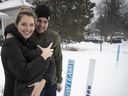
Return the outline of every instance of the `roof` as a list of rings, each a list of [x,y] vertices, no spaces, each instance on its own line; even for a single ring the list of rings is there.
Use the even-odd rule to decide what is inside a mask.
[[[0,4],[0,10],[4,10],[12,8],[19,7],[23,5],[30,6],[32,7],[33,6],[29,3],[25,1],[27,0],[7,0],[9,1],[5,1],[1,3]]]

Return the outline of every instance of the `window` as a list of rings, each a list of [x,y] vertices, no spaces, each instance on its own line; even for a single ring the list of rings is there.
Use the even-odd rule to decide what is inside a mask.
[[[0,29],[2,29],[2,20],[0,18]]]

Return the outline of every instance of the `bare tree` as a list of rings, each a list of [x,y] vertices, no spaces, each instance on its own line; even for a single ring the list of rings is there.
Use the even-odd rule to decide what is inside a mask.
[[[110,35],[111,37],[112,39],[112,37],[115,33],[116,32],[122,32],[124,29],[124,25],[123,27],[124,23],[124,20],[128,19],[127,18],[127,17],[123,15],[128,13],[126,10],[128,7],[128,6],[124,5],[126,4],[126,1],[124,0],[102,0],[102,1],[98,8],[99,8],[99,14],[100,16],[96,24],[97,28],[101,30],[102,27],[103,35],[107,37],[107,35]]]

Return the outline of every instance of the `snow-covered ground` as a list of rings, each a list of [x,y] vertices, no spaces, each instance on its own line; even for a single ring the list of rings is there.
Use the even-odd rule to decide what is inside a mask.
[[[64,81],[63,84],[65,87],[66,76],[67,69],[68,59],[74,59],[75,61],[73,77],[70,96],[86,96],[85,93],[86,95],[87,76],[88,69],[89,65],[89,60],[92,59],[96,59],[96,63],[95,66],[93,83],[92,88],[92,92],[90,96],[128,96],[128,42],[124,42],[121,44],[115,44],[103,43],[102,47],[102,51],[100,51],[100,44],[89,43],[82,42],[72,45],[71,43],[70,46],[72,46],[76,48],[79,48],[79,51],[63,51],[63,74]],[[117,62],[117,52],[120,45],[120,48],[119,59]],[[62,92],[57,95],[59,96],[63,96],[65,89],[66,88],[64,87]]]
[[[78,51],[71,51],[63,50],[63,89],[59,94],[58,92],[57,96],[64,96],[66,78],[67,74],[67,70],[68,60],[70,59],[75,61],[71,88],[70,96],[86,96],[87,77],[88,73],[89,61],[90,59],[94,59],[96,60],[94,74],[92,85],[91,95],[89,96],[128,96],[128,53],[128,42],[124,42],[120,44],[115,44],[103,43],[102,47],[102,51],[100,51],[100,44],[89,43],[81,42],[82,43],[77,43],[68,45],[68,46],[76,48],[78,48]],[[3,71],[2,64],[0,64],[0,90],[4,83],[4,75]],[[120,48],[119,59],[117,62],[117,52],[120,45]],[[65,96],[69,96],[67,95],[65,95]]]

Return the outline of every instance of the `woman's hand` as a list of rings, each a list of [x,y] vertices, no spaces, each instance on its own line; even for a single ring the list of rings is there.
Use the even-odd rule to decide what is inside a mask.
[[[41,50],[42,52],[41,56],[46,60],[47,58],[52,56],[53,52],[53,48],[52,50],[51,48],[53,44],[53,42],[49,44],[51,45],[47,46],[49,47],[43,48],[41,46],[37,45]]]
[[[31,96],[40,96],[40,94],[42,91],[46,83],[46,81],[47,80],[43,79],[39,82],[37,82],[33,84],[28,86],[28,87],[32,87],[33,85],[34,88],[32,92]]]

